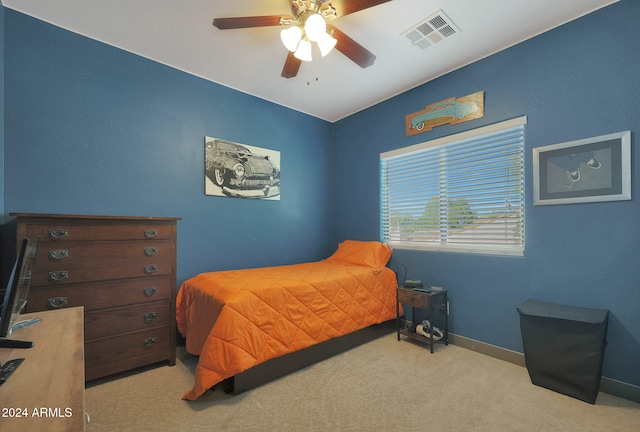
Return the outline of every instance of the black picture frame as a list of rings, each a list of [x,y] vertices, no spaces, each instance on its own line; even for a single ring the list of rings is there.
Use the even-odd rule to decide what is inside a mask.
[[[533,177],[534,205],[548,205],[631,200],[631,131],[625,131],[596,137],[546,146],[533,149]]]

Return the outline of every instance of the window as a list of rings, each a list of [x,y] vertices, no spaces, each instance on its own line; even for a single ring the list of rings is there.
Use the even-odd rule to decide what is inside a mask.
[[[524,132],[525,116],[493,125],[381,154],[381,240],[399,248],[516,255],[524,255]]]

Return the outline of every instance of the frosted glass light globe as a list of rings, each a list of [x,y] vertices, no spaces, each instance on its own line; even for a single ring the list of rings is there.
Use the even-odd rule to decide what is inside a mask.
[[[294,54],[295,57],[303,61],[312,61],[312,49],[311,42],[305,39],[300,41],[297,49]]]
[[[285,47],[291,52],[295,52],[302,37],[302,31],[300,27],[296,26],[292,26],[288,28],[281,31],[281,39]]]
[[[326,56],[335,46],[338,41],[326,32],[318,39],[317,43],[320,50],[320,53],[322,57]]]
[[[326,24],[323,18],[318,14],[312,14],[306,21],[304,27],[305,33],[307,37],[310,41],[316,42],[326,31]]]

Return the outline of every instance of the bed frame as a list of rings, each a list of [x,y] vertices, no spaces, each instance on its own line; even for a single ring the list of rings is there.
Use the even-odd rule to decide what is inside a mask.
[[[221,384],[225,393],[239,394],[314,364],[378,338],[396,331],[396,318],[391,320],[362,329],[355,332],[332,339],[267,361],[232,377],[225,379]]]

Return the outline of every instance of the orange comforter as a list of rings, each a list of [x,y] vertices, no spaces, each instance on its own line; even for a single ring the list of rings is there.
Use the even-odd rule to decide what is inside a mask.
[[[397,282],[395,273],[385,266],[391,252],[386,246],[376,242],[362,242],[348,241],[340,244],[337,252],[326,260],[302,264],[252,269],[204,273],[185,281],[179,291],[177,299],[177,328],[186,339],[186,348],[189,353],[200,356],[193,389],[184,394],[183,399],[195,400],[209,388],[225,379],[270,359],[394,318],[396,314],[396,292]]]

